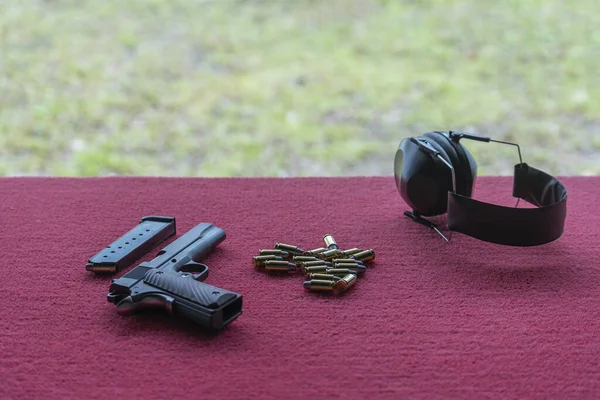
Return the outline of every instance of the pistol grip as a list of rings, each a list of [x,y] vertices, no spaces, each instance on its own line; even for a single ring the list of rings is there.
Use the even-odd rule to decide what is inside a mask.
[[[242,314],[242,296],[238,294],[195,280],[192,274],[185,272],[177,272],[149,269],[143,277],[143,283],[139,283],[132,287],[131,294],[117,303],[117,311],[120,315],[127,316],[143,310],[163,310],[170,314],[185,317],[203,326],[215,329],[222,329]]]
[[[145,275],[143,279],[144,283],[169,295],[174,295],[179,301],[188,301],[199,306],[211,309],[216,309],[223,306],[236,297],[236,294],[205,283],[198,282],[191,274],[186,272],[176,273],[172,273],[159,270],[149,270]]]

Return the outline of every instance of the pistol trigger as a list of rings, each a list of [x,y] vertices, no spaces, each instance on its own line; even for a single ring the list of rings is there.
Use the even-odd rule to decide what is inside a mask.
[[[134,297],[129,296],[120,301],[117,305],[117,314],[124,316],[129,316],[139,311],[160,309],[164,310],[171,315],[173,314],[173,306],[174,300],[172,297],[162,294],[150,293],[152,294],[143,295]]]

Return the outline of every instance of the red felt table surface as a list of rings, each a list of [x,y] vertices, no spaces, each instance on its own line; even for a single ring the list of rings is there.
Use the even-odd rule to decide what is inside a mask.
[[[2,306],[0,324],[0,398],[129,398],[404,398],[599,398],[600,392],[600,177],[564,177],[569,194],[565,236],[550,244],[528,248],[505,247],[481,242],[456,233],[447,244],[430,230],[401,216],[405,207],[391,177],[357,178],[232,179],[124,178],[0,178],[0,225]],[[162,315],[119,316],[106,298],[110,278],[95,276],[84,269],[87,259],[138,223],[145,215],[169,215],[177,218],[178,237],[200,222],[210,222],[226,230],[227,238],[205,262],[211,267],[207,282],[243,295],[244,313],[224,331],[211,335],[184,321]],[[325,233],[331,233],[342,247],[374,248],[378,258],[352,290],[339,298],[304,291],[301,275],[273,277],[252,269],[251,258],[259,249],[270,248],[278,241],[309,248],[320,247]],[[478,181],[475,198],[511,205],[511,178],[482,177]],[[152,259],[158,248],[143,259]]]

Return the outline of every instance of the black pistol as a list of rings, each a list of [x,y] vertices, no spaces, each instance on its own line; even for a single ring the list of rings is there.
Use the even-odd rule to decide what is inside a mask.
[[[209,223],[201,223],[161,250],[152,261],[142,263],[120,278],[114,279],[109,289],[108,301],[116,304],[119,315],[130,315],[140,310],[153,309],[161,309],[172,315],[185,317],[207,328],[222,329],[242,314],[242,295],[203,283],[208,274],[208,266],[198,263],[226,238],[225,231]]]

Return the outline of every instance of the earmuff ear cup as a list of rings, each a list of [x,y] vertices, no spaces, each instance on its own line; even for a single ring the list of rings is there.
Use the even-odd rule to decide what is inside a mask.
[[[407,138],[400,143],[395,159],[395,172],[396,184],[402,198],[411,208],[424,216],[432,216],[444,214],[447,210],[448,192],[452,190],[452,179],[450,170],[439,160],[422,151],[417,145]],[[450,163],[449,157],[440,145],[428,139],[424,138]]]
[[[437,132],[429,132],[423,135],[432,141],[439,145],[439,147],[443,149],[455,171],[456,185],[456,190],[458,194],[470,196],[471,188],[469,185],[470,172],[468,171],[468,167],[463,161],[459,154],[459,149],[456,147],[463,147],[459,144],[456,146],[444,132],[435,131]]]

